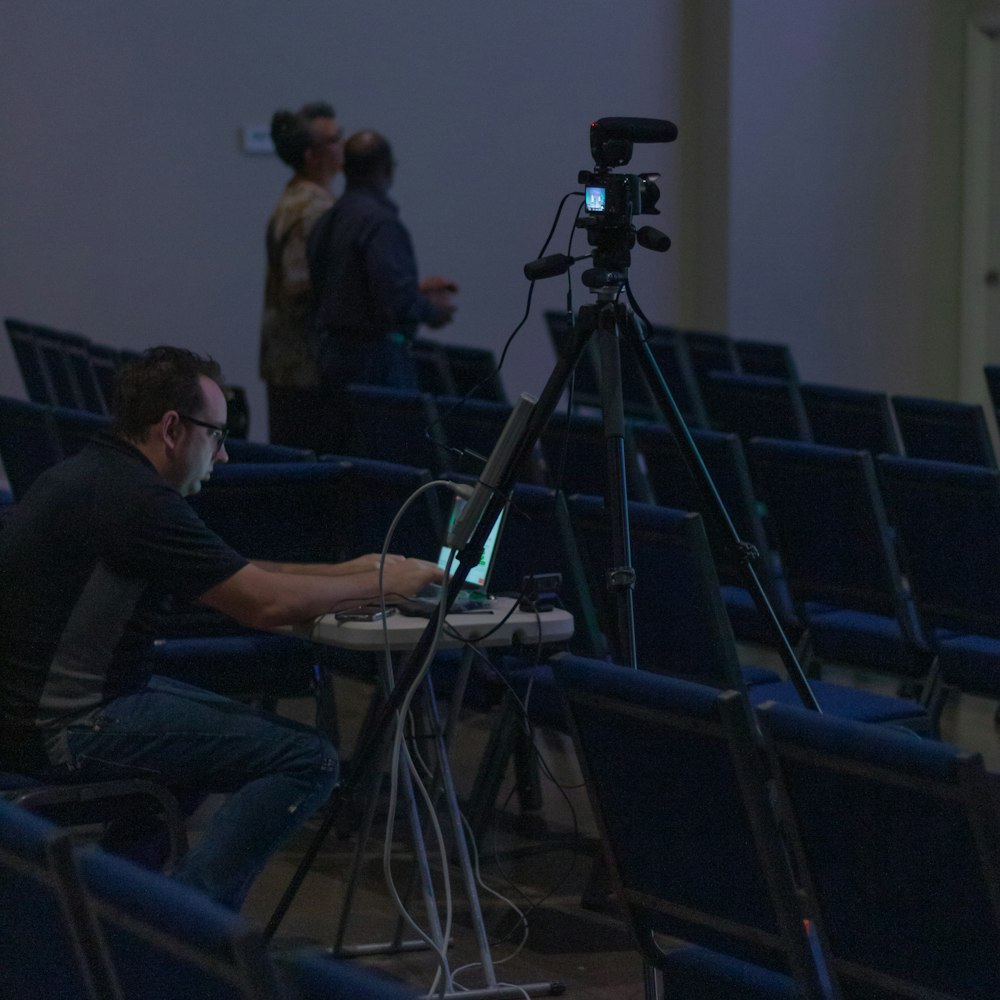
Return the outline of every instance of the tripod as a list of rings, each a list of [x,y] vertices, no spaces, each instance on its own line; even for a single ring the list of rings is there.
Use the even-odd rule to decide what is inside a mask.
[[[469,505],[479,517],[466,542],[449,542],[459,549],[458,563],[443,601],[437,606],[396,681],[386,686],[386,699],[363,732],[341,785],[335,790],[324,819],[264,932],[269,938],[277,928],[336,821],[341,806],[362,792],[380,761],[397,714],[433,646],[440,622],[480,558],[487,538],[533,448],[562,397],[581,355],[596,334],[601,364],[601,399],[609,486],[606,498],[613,547],[607,581],[615,596],[616,611],[613,650],[619,663],[637,668],[634,614],[632,596],[636,580],[631,561],[625,458],[625,430],[620,351],[622,339],[630,341],[650,391],[675,437],[709,514],[718,519],[738,560],[757,608],[769,624],[789,676],[805,706],[820,710],[790,643],[753,566],[757,550],[741,540],[688,431],[685,422],[651,352],[618,298],[626,286],[630,247],[635,243],[662,252],[670,245],[667,237],[648,226],[636,233],[631,226],[631,212],[652,212],[658,193],[651,175],[613,175],[609,167],[629,161],[632,141],[667,142],[677,136],[673,124],[645,119],[602,119],[592,125],[591,144],[598,167],[596,174],[581,173],[581,182],[586,184],[588,209],[598,213],[584,221],[596,266],[583,274],[584,284],[596,293],[597,301],[580,309],[570,337],[525,425],[512,444],[502,435],[503,450],[495,451]],[[483,962],[490,986],[463,996],[517,996],[538,990],[554,995],[562,991],[559,984],[517,987],[510,993],[495,984],[486,948]],[[562,274],[575,259],[561,256],[540,259],[524,268],[530,279]],[[467,851],[459,819],[456,824],[456,840],[462,865],[468,871]],[[418,858],[426,881],[426,857]],[[450,809],[455,804],[452,790],[446,796]],[[441,765],[447,773],[447,760],[441,756]]]
[[[597,303],[579,308],[572,336],[559,365],[575,365],[591,337],[597,335],[601,376],[601,399],[609,486],[606,498],[612,543],[612,564],[607,571],[607,585],[615,597],[616,629],[611,643],[618,662],[636,667],[635,629],[631,593],[636,581],[632,568],[628,517],[625,448],[625,424],[621,372],[621,346],[623,342],[634,351],[649,390],[673,434],[686,465],[702,499],[702,509],[720,525],[725,542],[734,556],[758,610],[769,626],[774,641],[801,702],[810,709],[820,710],[791,644],[753,565],[759,555],[753,545],[741,540],[656,361],[633,316],[617,300],[624,282],[621,274],[594,269],[584,274],[584,282],[620,278],[621,284],[612,283],[597,287]],[[544,391],[538,408],[546,397]]]
[[[434,642],[440,617],[454,600],[471,570],[479,564],[484,544],[507,499],[521,469],[563,395],[579,359],[593,336],[597,335],[602,374],[602,401],[609,482],[607,504],[612,530],[612,564],[607,577],[616,597],[615,657],[626,666],[637,667],[632,593],[636,578],[631,563],[625,464],[624,412],[621,384],[621,341],[627,337],[637,356],[650,391],[675,435],[708,510],[724,524],[729,542],[737,552],[750,590],[760,612],[769,621],[782,658],[804,706],[820,710],[789,641],[753,566],[757,551],[739,538],[649,347],[639,335],[635,323],[628,323],[625,307],[616,301],[625,279],[619,284],[605,284],[597,289],[597,302],[581,307],[571,335],[505,464],[487,491],[482,516],[458,557],[458,567],[450,578],[445,599],[436,608],[394,684],[387,688],[386,698],[364,730],[343,779],[333,795],[324,818],[266,928],[267,938],[274,934],[335,823],[342,807],[364,792],[381,758],[397,712]]]

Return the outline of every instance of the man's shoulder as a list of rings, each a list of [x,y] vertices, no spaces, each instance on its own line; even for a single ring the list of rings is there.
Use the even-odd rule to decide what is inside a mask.
[[[396,205],[389,197],[376,189],[365,187],[347,188],[332,210],[332,214],[339,216],[353,215],[377,220],[386,219],[396,219],[399,213]]]

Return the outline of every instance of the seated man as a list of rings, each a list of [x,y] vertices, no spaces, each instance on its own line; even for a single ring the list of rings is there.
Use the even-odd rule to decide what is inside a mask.
[[[74,456],[40,476],[0,536],[0,769],[28,774],[46,782],[79,782],[138,776],[181,788],[231,793],[173,874],[224,904],[239,908],[251,883],[273,853],[327,800],[338,778],[338,760],[333,746],[317,731],[185,684],[152,675],[147,661],[157,610],[167,595],[196,599],[245,625],[265,629],[299,622],[378,595],[378,555],[334,565],[255,564],[240,556],[202,523],[183,498],[198,491],[217,461],[226,461],[226,404],[216,363],[180,349],[160,346],[124,366],[117,381],[111,429]],[[432,563],[390,555],[383,570],[385,592],[410,595],[442,574]]]

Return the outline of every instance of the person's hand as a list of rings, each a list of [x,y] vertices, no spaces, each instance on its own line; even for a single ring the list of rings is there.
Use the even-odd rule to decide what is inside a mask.
[[[451,296],[459,291],[457,284],[449,279],[438,276],[431,276],[421,280],[419,286],[420,290],[431,303],[434,309],[434,316],[428,321],[428,325],[433,329],[441,328],[451,322],[456,308]]]
[[[382,553],[368,553],[340,564],[345,571],[350,573],[372,571],[378,571],[382,563]],[[395,562],[405,561],[405,556],[390,553],[385,556],[385,563],[386,567]]]
[[[452,294],[457,293],[459,289],[457,285],[454,281],[438,276],[429,276],[420,280],[419,287],[420,291],[429,297],[435,294],[445,293]]]
[[[434,563],[422,559],[406,558],[386,563],[383,575],[384,591],[386,595],[399,595],[410,597],[417,593],[428,582],[443,582],[444,576],[443,570]]]
[[[430,299],[435,311],[433,316],[428,320],[427,325],[433,329],[438,329],[446,325],[452,321],[455,311],[455,306],[449,301],[436,301],[434,296],[431,295],[427,297]]]

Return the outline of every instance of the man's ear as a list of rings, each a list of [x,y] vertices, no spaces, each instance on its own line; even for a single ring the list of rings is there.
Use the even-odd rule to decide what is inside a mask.
[[[164,448],[170,451],[177,447],[182,430],[183,421],[175,410],[170,410],[163,414],[158,423],[153,427],[153,433],[158,436]]]

